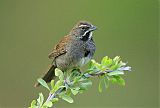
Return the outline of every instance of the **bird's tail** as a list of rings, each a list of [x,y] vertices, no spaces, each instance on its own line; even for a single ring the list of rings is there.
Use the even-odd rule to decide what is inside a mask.
[[[50,65],[48,69],[44,75],[43,75],[42,79],[48,83],[55,77],[55,70],[56,66],[54,65]],[[34,87],[37,87],[41,84],[37,82],[38,83],[35,83]]]

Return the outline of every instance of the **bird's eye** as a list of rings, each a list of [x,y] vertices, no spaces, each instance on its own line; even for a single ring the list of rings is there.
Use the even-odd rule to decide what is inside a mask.
[[[81,27],[82,31],[83,30],[87,29],[85,27]]]

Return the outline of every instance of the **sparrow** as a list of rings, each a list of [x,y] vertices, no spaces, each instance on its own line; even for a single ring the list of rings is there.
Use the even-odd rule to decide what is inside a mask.
[[[89,22],[85,21],[79,21],[71,30],[69,34],[63,37],[61,41],[57,44],[49,55],[48,57],[53,60],[53,61],[46,72],[42,78],[42,79],[48,83],[55,77],[55,69],[58,68],[62,70],[62,71],[66,71],[72,69],[78,69],[89,62],[92,59],[96,49],[95,43],[93,39],[93,31],[94,31],[98,28]],[[40,84],[37,82],[35,85],[35,87],[39,86]]]

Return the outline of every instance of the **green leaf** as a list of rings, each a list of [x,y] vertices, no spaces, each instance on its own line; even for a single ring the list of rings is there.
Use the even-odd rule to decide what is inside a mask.
[[[38,97],[37,101],[40,106],[42,106],[44,99],[44,97],[42,93],[39,93],[39,99]]]
[[[83,82],[80,84],[81,88],[82,88],[87,90],[89,86],[90,87],[92,84],[93,83],[89,80],[86,81],[88,82]]]
[[[120,76],[114,76],[110,79],[112,82],[113,83],[117,83],[124,86],[125,84],[125,80]]]
[[[74,89],[71,89],[71,91],[73,94],[74,95],[78,94],[79,91]]]
[[[110,81],[113,83],[117,83],[117,79],[113,77],[109,79],[111,80]]]
[[[70,103],[73,103],[73,99],[69,96],[64,94],[60,96],[62,97],[61,98],[66,101]]]
[[[83,78],[81,76],[78,76],[74,78],[74,83],[80,82],[79,81]]]
[[[56,68],[55,71],[55,76],[59,76],[63,74],[63,73],[60,69]]]
[[[120,82],[121,85],[125,86],[125,80],[123,79],[121,79]]]
[[[89,69],[88,70],[93,68],[93,66],[92,59],[90,62],[89,60],[88,66],[89,64]],[[95,60],[93,60],[93,61],[94,61]]]
[[[51,80],[51,86],[53,90],[54,87],[54,80]]]
[[[91,59],[92,65],[93,67],[97,67],[99,69],[103,68],[102,67],[102,65],[97,62],[96,61],[92,59],[92,61]]]
[[[59,99],[58,98],[54,98],[50,101],[53,103],[57,102]]]
[[[53,105],[54,104],[50,101],[46,102],[45,102],[43,106],[44,107],[52,107]]]
[[[115,65],[117,65],[118,64],[120,60],[120,56],[116,56],[113,60]]]
[[[118,82],[120,85],[125,86],[125,80],[121,77],[119,77]]]
[[[99,84],[98,88],[99,92],[102,92],[102,84],[103,78],[100,77]]]
[[[106,88],[110,87],[109,86],[108,81],[108,79],[104,77],[103,79],[105,87]]]
[[[46,82],[41,78],[39,78],[38,81],[40,84],[49,90],[50,90],[50,89]]]
[[[114,71],[109,73],[108,72],[108,76],[119,75],[123,75],[125,73],[122,71]]]
[[[64,79],[64,75],[62,71],[60,69],[56,68],[55,71],[55,76],[58,76],[60,80],[63,80]]]
[[[111,66],[110,69],[112,70],[116,70],[120,67],[119,66],[115,64]]]
[[[71,89],[66,89],[66,92],[65,90],[63,94],[65,94],[69,96],[70,96],[72,92],[71,93]]]
[[[101,59],[101,64],[106,65],[108,61],[109,57],[108,59],[108,56],[104,56],[106,57],[103,57],[102,61]]]
[[[64,87],[63,84],[63,80],[58,80],[54,86],[54,87],[51,91],[51,93],[53,93],[59,89],[59,88]]]
[[[127,64],[125,63],[121,61],[120,60],[119,67],[125,66]]]
[[[120,61],[120,56],[115,56],[117,57],[114,57],[113,61]]]
[[[104,66],[110,66],[112,63],[112,59],[111,59],[107,56],[106,56],[101,60],[101,64]]]
[[[36,100],[33,100],[31,103],[31,107],[37,106],[36,105]]]

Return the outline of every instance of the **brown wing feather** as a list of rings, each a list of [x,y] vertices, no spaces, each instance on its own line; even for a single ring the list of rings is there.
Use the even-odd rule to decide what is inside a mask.
[[[59,56],[66,53],[67,52],[66,47],[69,42],[71,39],[71,37],[69,36],[64,36],[64,38],[55,46],[53,50],[49,55],[48,57],[51,59],[54,59]]]

